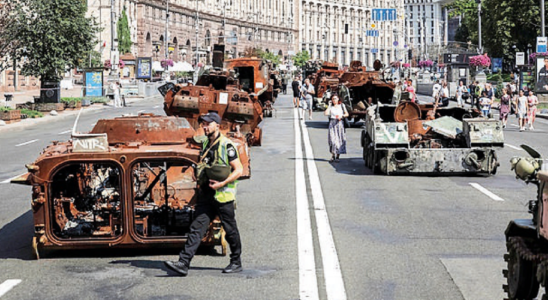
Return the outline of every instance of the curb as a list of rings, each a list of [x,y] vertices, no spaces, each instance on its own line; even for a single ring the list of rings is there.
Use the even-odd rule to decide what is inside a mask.
[[[44,123],[56,120],[64,119],[78,114],[79,110],[75,110],[71,111],[65,111],[57,116],[48,115],[41,118],[32,119],[24,119],[18,122],[10,124],[5,125],[0,127],[0,133],[8,130],[12,130],[25,128]],[[156,96],[151,96],[139,98],[126,98],[126,104],[134,103],[139,101],[152,99],[156,97],[161,97],[161,95],[154,95]],[[114,107],[110,105],[104,105],[99,107],[92,107],[82,110],[82,114],[92,111],[105,110]]]

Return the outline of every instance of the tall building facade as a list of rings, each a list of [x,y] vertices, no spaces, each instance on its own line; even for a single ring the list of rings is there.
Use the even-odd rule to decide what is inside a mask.
[[[314,0],[306,0],[301,2],[300,8],[299,34],[300,50],[306,50],[310,53],[312,58],[336,62],[342,65],[348,65],[353,59],[362,61],[370,67],[376,58],[387,64],[393,61],[405,59],[403,38],[404,34],[404,15],[403,0],[332,0],[328,1]],[[392,9],[395,13],[392,18],[384,19],[375,18],[375,10],[385,10]]]
[[[227,56],[240,57],[248,47],[257,47],[286,57],[289,51],[296,51],[297,24],[294,20],[295,0],[169,0],[169,4],[164,0],[114,0],[116,21],[124,8],[128,17],[132,41],[132,55],[137,56],[149,56],[156,60],[169,58],[175,61],[185,61],[194,64],[198,61],[204,63],[211,59],[213,44],[224,41]],[[98,36],[99,42],[98,48],[104,60],[110,58],[111,38],[111,0],[88,0],[89,15],[94,16],[104,29]]]
[[[437,59],[443,46],[446,46],[448,42],[448,29],[449,27],[448,12],[444,6],[454,1],[452,0],[404,0],[405,4],[406,24],[405,23],[406,33],[406,42],[414,54],[417,60]]]

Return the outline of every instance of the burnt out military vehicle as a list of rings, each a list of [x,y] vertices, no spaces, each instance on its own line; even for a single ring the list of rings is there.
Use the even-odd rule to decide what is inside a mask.
[[[504,141],[501,121],[479,118],[479,112],[460,108],[437,108],[432,104],[421,104],[405,101],[398,105],[382,103],[390,103],[391,99],[380,99],[377,104],[368,108],[365,120],[365,128],[362,132],[361,141],[365,166],[371,169],[376,173],[391,174],[483,174],[488,175],[495,174],[499,164],[495,150],[503,147]]]
[[[186,240],[190,225],[194,218],[194,207],[196,200],[197,183],[195,172],[201,147],[195,140],[196,132],[185,118],[143,115],[99,120],[90,133],[82,134],[72,133],[72,139],[66,142],[54,142],[45,148],[36,161],[27,165],[28,173],[11,181],[13,183],[30,185],[32,189],[31,202],[34,224],[34,236],[31,242],[38,258],[44,249],[148,248],[169,247],[181,247]],[[210,225],[209,230],[203,241],[209,247],[221,246],[222,253],[226,255],[226,243],[220,221],[216,218]],[[245,139],[229,135],[239,152],[244,168],[244,174],[241,179],[250,178],[249,158]]]
[[[507,283],[502,286],[510,300],[529,300],[536,299],[541,284],[545,289],[542,300],[548,299],[548,253],[548,173],[545,162],[539,153],[526,145],[521,145],[524,150],[529,153],[530,157],[515,157],[511,159],[511,164],[517,178],[526,182],[535,185],[537,189],[534,199],[529,201],[528,212],[533,216],[528,219],[515,219],[510,222],[505,232],[507,253],[503,255],[508,267],[503,270],[503,274],[507,279]]]
[[[168,83],[159,88],[160,93],[164,96],[164,110],[168,116],[177,116],[185,118],[195,130],[200,131],[198,119],[202,115],[215,110],[222,119],[221,132],[225,134],[231,134],[245,137],[249,145],[261,146],[262,138],[262,130],[259,125],[263,120],[263,108],[258,98],[247,88],[250,83],[246,81],[245,76],[237,78],[235,73],[226,70],[222,70],[224,57],[224,45],[215,45],[214,52],[214,69],[209,71],[198,78],[196,85],[191,84],[185,85]]]

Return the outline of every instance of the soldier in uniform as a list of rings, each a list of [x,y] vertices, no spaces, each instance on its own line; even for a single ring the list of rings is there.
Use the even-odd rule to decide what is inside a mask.
[[[241,241],[235,218],[235,200],[237,180],[243,172],[243,167],[236,148],[229,139],[220,133],[219,128],[221,117],[213,111],[200,117],[199,121],[207,138],[202,145],[201,162],[209,166],[217,165],[230,166],[230,173],[226,179],[219,181],[211,179],[200,185],[194,220],[191,225],[188,239],[179,255],[179,260],[174,262],[170,261],[164,262],[167,267],[183,276],[187,275],[191,260],[196,252],[212,220],[218,215],[226,234],[226,239],[230,247],[230,264],[221,272],[226,273],[242,272],[241,255]]]

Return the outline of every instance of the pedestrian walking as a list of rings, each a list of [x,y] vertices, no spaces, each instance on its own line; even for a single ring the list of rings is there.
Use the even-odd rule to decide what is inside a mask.
[[[329,121],[328,140],[329,150],[332,155],[330,162],[339,162],[340,154],[346,154],[346,136],[343,119],[349,116],[345,106],[340,101],[338,95],[333,95],[330,102],[328,107],[324,114],[329,117]]]
[[[302,107],[302,114],[301,119],[304,119],[305,111],[307,111],[308,109],[309,115],[309,120],[312,120],[312,112],[313,96],[315,95],[315,91],[314,87],[311,83],[310,85],[310,81],[307,77],[304,84],[301,89],[301,92],[303,100],[304,100],[301,107]]]
[[[534,130],[534,125],[533,127],[536,118],[537,108],[539,101],[537,97],[532,90],[529,92],[528,101],[528,120],[529,130]]]
[[[503,128],[506,128],[508,117],[509,114],[511,110],[510,105],[511,107],[512,97],[508,94],[511,93],[511,89],[503,89],[502,92],[503,94],[501,98],[500,107],[500,120],[501,120],[503,124]]]
[[[287,92],[287,81],[285,77],[285,74],[282,78],[281,83],[282,89],[282,93],[285,95]]]
[[[409,92],[409,96],[411,100],[411,102],[416,102],[416,93],[412,83],[412,81],[413,80],[409,79],[407,88],[407,92]]]
[[[300,83],[299,76],[295,76],[294,79],[294,80],[291,85],[292,86],[293,96],[293,103],[295,108],[299,107],[300,105],[299,101],[300,99]]]
[[[199,163],[213,170],[217,169],[221,173],[230,172],[223,181],[219,178],[207,178],[207,174],[198,177],[199,192],[195,210],[195,218],[191,225],[187,240],[180,254],[178,261],[164,261],[165,265],[172,270],[183,276],[187,276],[190,263],[209,227],[210,221],[219,216],[225,233],[225,237],[230,247],[230,264],[221,272],[226,273],[236,273],[242,271],[241,254],[241,245],[240,236],[235,217],[235,204],[237,179],[241,176],[243,169],[237,149],[229,139],[220,133],[219,126],[221,122],[220,116],[213,111],[200,117],[199,122],[208,139],[202,144]],[[217,175],[224,178],[224,175]]]
[[[509,86],[510,86],[511,93],[508,95],[511,95],[512,96],[517,94],[517,88],[516,83],[513,79],[513,82],[512,80]]]
[[[438,100],[439,94],[442,87],[440,84],[439,80],[436,80],[435,84],[433,86],[432,93],[432,97],[433,97],[435,102],[439,101]]]
[[[482,114],[485,118],[489,118],[490,114],[491,105],[492,103],[491,98],[488,97],[488,92],[484,90],[482,93],[482,97],[479,100],[481,107]]]
[[[457,107],[464,107],[464,102],[463,95],[468,92],[468,90],[466,86],[464,84],[462,80],[460,82],[459,80],[459,85],[458,85],[456,93],[457,103]]]
[[[471,104],[471,108],[474,108],[477,104],[478,95],[476,93],[476,89],[478,85],[478,82],[476,81],[474,82],[472,82],[469,86],[469,91]]]
[[[112,89],[113,87],[114,103],[114,107],[119,108],[117,107],[122,107],[120,96],[120,92],[121,86],[119,82],[117,81],[113,83]]]
[[[441,93],[440,96],[441,104],[438,106],[442,107],[445,107],[449,105],[449,91],[447,86],[447,82],[443,82],[443,84],[442,88],[440,92]]]
[[[517,109],[518,120],[520,131],[524,131],[525,129],[525,118],[527,117],[528,109],[528,99],[523,90],[520,90],[516,105]]]

